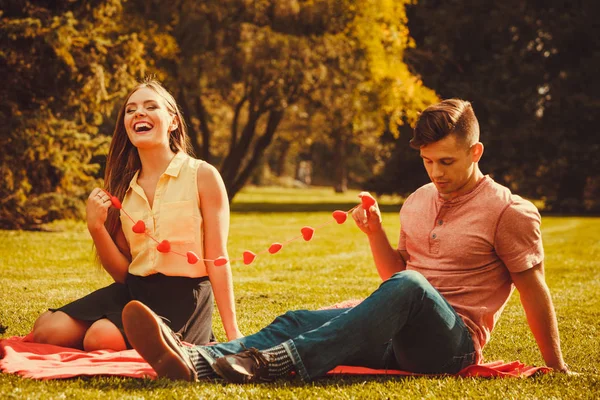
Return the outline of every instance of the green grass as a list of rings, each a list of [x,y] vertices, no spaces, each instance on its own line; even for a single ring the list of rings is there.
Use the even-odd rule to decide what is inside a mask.
[[[206,382],[194,384],[134,379],[101,377],[41,382],[0,374],[0,399],[38,399],[93,398],[119,399],[160,398],[287,398],[291,399],[348,398],[540,398],[598,398],[600,394],[599,362],[600,352],[600,218],[544,217],[542,226],[545,244],[547,280],[552,292],[558,316],[565,359],[580,376],[555,374],[519,379],[395,378],[384,377],[326,378],[306,385],[298,381],[242,386]],[[249,335],[272,321],[275,316],[289,309],[314,309],[348,299],[365,297],[376,288],[379,282],[364,235],[348,220],[344,225],[330,224],[318,229],[313,240],[292,242],[275,255],[260,255],[250,267],[237,262],[233,268],[239,322],[243,332]],[[0,231],[0,324],[9,327],[2,337],[27,334],[39,314],[48,308],[62,305],[110,282],[109,277],[94,266],[91,250],[91,241],[83,223],[64,222],[52,225],[56,232]],[[232,258],[240,257],[243,250],[262,251],[274,242],[281,242],[296,236],[303,225],[318,226],[330,220],[332,211],[339,208],[346,210],[355,205],[358,191],[336,196],[330,189],[298,189],[250,188],[239,194],[233,207],[229,252]],[[487,360],[519,360],[530,365],[544,365],[527,325],[516,294],[509,303],[484,353]],[[392,244],[397,241],[399,227],[397,198],[383,198],[382,203],[385,227]],[[214,326],[219,339],[225,338],[217,315]]]

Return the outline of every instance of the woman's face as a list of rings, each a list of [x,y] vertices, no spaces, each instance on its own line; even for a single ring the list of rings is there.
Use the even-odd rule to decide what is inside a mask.
[[[164,146],[169,148],[169,133],[177,128],[177,120],[176,115],[170,112],[164,99],[157,93],[149,87],[142,87],[133,93],[129,98],[125,107],[124,120],[125,129],[129,138],[133,145],[139,149],[147,149]]]

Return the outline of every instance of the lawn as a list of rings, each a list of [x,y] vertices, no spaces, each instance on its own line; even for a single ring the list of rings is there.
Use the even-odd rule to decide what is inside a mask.
[[[546,272],[557,313],[565,359],[578,376],[555,374],[519,379],[395,378],[326,378],[307,384],[296,381],[282,381],[270,384],[241,386],[207,382],[193,384],[178,382],[103,377],[41,382],[0,374],[0,398],[62,399],[69,398],[137,399],[144,398],[288,398],[292,399],[347,398],[566,398],[600,398],[600,295],[600,218],[544,216],[542,227],[546,252]],[[317,229],[312,242],[298,240],[287,245],[276,255],[261,255],[248,267],[237,261],[233,268],[239,323],[243,332],[249,335],[267,324],[277,315],[289,309],[314,309],[344,300],[365,297],[380,284],[364,235],[348,220],[344,225],[329,224]],[[57,307],[109,283],[109,277],[94,265],[90,238],[82,222],[62,222],[51,225],[53,232],[0,231],[0,324],[9,327],[2,337],[27,334],[37,316],[49,307]],[[317,227],[331,220],[331,212],[336,209],[348,210],[357,203],[357,191],[338,196],[329,189],[301,189],[249,188],[240,193],[233,205],[229,250],[231,258],[239,258],[244,250],[258,252],[266,249],[274,242],[281,242],[299,235],[300,228],[306,225]],[[518,360],[531,365],[544,365],[527,324],[516,293],[509,303],[484,352],[485,360]],[[385,228],[392,243],[397,241],[399,229],[398,198],[385,197],[381,200]],[[225,338],[217,315],[214,326],[219,339]]]

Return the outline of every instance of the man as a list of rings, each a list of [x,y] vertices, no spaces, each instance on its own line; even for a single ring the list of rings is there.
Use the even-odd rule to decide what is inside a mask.
[[[338,365],[353,365],[381,369],[399,369],[420,373],[453,373],[482,360],[481,352],[501,312],[515,287],[519,290],[529,325],[547,365],[559,371],[569,372],[561,354],[557,323],[550,295],[544,276],[540,216],[535,206],[482,174],[478,165],[485,148],[479,141],[479,125],[469,101],[450,99],[429,107],[421,113],[410,145],[419,150],[431,181],[408,197],[400,212],[401,224],[400,240],[397,249],[392,248],[382,227],[380,210],[376,204],[366,210],[359,206],[351,213],[357,225],[367,236],[378,272],[383,282],[375,292],[354,308],[312,311],[305,310],[288,312],[254,335],[213,346],[183,347],[156,315],[139,302],[130,302],[123,312],[125,331],[130,343],[150,364],[160,376],[189,380],[219,376],[232,383],[268,381],[289,375],[294,370],[305,382],[321,376]]]

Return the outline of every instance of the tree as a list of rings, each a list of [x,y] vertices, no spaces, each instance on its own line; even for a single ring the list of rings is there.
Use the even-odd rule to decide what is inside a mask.
[[[199,156],[219,166],[231,199],[242,188],[271,145],[288,113],[288,127],[301,120],[317,121],[317,116],[299,117],[308,111],[323,119],[336,115],[334,122],[321,131],[344,145],[329,148],[333,155],[337,149],[364,154],[365,143],[377,150],[377,137],[389,121],[408,121],[434,96],[408,69],[401,58],[411,42],[405,27],[404,5],[409,1],[341,0],[294,0],[286,2],[270,0],[174,0],[166,3],[158,0],[28,1],[4,1],[0,17],[0,71],[6,84],[0,89],[0,172],[5,178],[0,185],[0,226],[11,228],[33,227],[64,216],[81,216],[82,201],[92,186],[98,185],[117,105],[137,80],[152,72],[174,92],[189,122],[191,138]],[[311,132],[315,140],[325,142],[328,137]],[[344,156],[336,164],[344,166]]]
[[[584,202],[586,183],[598,181],[599,160],[595,155],[600,147],[596,121],[600,105],[598,101],[598,80],[593,77],[599,61],[599,40],[594,14],[595,2],[591,0],[568,2],[558,0],[544,1],[457,1],[422,0],[409,9],[409,27],[417,45],[407,53],[407,61],[429,86],[433,88],[443,97],[460,97],[471,101],[479,118],[486,151],[481,167],[496,179],[522,194],[547,200],[547,208],[557,211],[583,211],[595,206]]]
[[[600,83],[596,76],[600,62],[600,37],[598,33],[599,24],[593,15],[598,5],[592,0],[569,2],[555,0],[539,6],[537,19],[539,38],[536,49],[544,56],[544,83],[539,89],[539,102],[538,117],[541,122],[541,133],[538,137],[549,144],[544,148],[537,171],[539,177],[538,188],[548,199],[549,209],[562,212],[600,211],[599,190],[594,195],[592,187],[600,185],[600,160],[597,155],[600,151],[600,135],[598,129],[600,110]]]
[[[330,77],[329,84],[323,88],[314,92],[311,99],[319,113],[324,115],[325,122],[320,130],[328,136],[331,148],[336,191],[345,191],[348,177],[347,165],[349,157],[373,160],[376,164],[382,161],[376,156],[381,150],[379,138],[384,130],[396,137],[400,134],[399,126],[416,122],[417,111],[434,102],[437,98],[434,92],[424,86],[418,76],[411,73],[404,61],[404,52],[414,44],[406,27],[405,5],[411,2],[395,1],[365,2],[359,6],[360,10],[347,33],[348,39],[344,41],[356,44],[348,48],[346,57],[329,65]]]
[[[322,114],[335,117],[326,133],[333,135],[338,143],[334,146],[339,156],[358,137],[371,137],[381,131],[381,110],[394,114],[415,114],[415,108],[423,103],[423,95],[432,97],[408,71],[402,60],[402,51],[410,43],[405,27],[404,2],[361,0],[278,1],[264,0],[251,1],[237,0],[196,2],[189,0],[181,0],[167,3],[131,1],[128,10],[135,22],[147,32],[169,32],[179,51],[178,57],[166,59],[159,54],[159,48],[150,48],[152,56],[164,71],[168,85],[177,91],[177,96],[191,122],[191,135],[199,155],[208,161],[220,163],[220,169],[231,199],[244,186],[267,148],[271,145],[281,123],[291,106],[307,99],[319,102]]]
[[[121,3],[117,0],[74,2],[65,0],[53,2],[5,1],[0,16],[0,73],[4,83],[0,88],[0,173],[3,178],[0,182],[0,228],[31,228],[60,217],[81,216],[81,199],[85,197],[92,185],[96,185],[101,167],[98,160],[107,150],[107,135],[113,127],[107,117],[111,115],[114,103],[120,99],[138,76],[142,75],[147,64],[143,57],[144,47],[135,35],[121,35]]]

